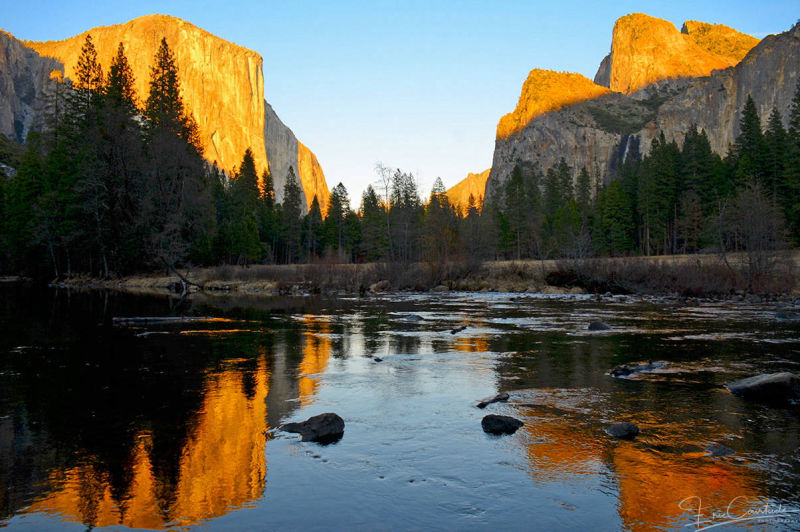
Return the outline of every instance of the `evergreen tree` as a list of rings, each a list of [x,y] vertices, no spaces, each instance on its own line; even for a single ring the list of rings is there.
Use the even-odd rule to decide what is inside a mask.
[[[202,154],[202,146],[200,142],[196,124],[186,111],[182,100],[178,70],[174,57],[167,43],[166,38],[162,38],[160,46],[156,54],[151,71],[149,85],[149,95],[145,104],[144,115],[147,119],[152,130],[160,128],[170,132],[192,145],[197,152]]]
[[[320,207],[316,196],[314,196],[309,211],[304,218],[303,223],[303,239],[306,261],[310,262],[319,257],[322,251],[323,221]]]
[[[346,248],[346,229],[345,220],[347,215],[350,211],[350,201],[346,189],[341,182],[332,189],[328,209],[324,224],[324,235],[325,245],[330,249],[335,251],[339,256],[342,261],[349,252]]]
[[[800,242],[800,80],[799,78],[789,111],[789,126],[787,136],[787,149],[783,181],[786,192],[785,196],[784,211],[786,215],[787,223],[795,242]]]
[[[128,114],[132,115],[136,113],[137,109],[137,99],[134,86],[135,81],[133,72],[126,57],[123,43],[121,41],[118,46],[117,52],[111,63],[105,90],[106,97],[112,106],[123,110]]]
[[[586,212],[588,211],[591,203],[591,178],[585,166],[582,167],[577,179],[575,194],[575,199],[581,211]]]
[[[302,201],[301,197],[302,191],[292,166],[290,166],[285,183],[283,197],[282,209],[284,241],[285,243],[285,262],[292,263],[298,262],[300,258],[301,244],[302,217],[301,209]]]
[[[753,180],[764,183],[765,156],[766,152],[759,115],[752,97],[748,95],[740,121],[740,133],[735,142],[736,166],[736,175],[737,185],[741,186]]]
[[[386,258],[388,251],[385,208],[372,185],[368,185],[363,194],[360,208],[361,228],[361,252],[366,262],[372,262]]]
[[[628,254],[633,248],[633,234],[634,228],[632,207],[620,181],[612,181],[600,194],[597,201],[598,221],[597,225],[598,241],[603,251],[612,255]]]
[[[425,208],[424,229],[424,258],[429,261],[439,263],[451,260],[457,248],[458,243],[457,220],[458,216],[455,209],[450,203],[441,179],[437,177],[433,185],[429,201]]]

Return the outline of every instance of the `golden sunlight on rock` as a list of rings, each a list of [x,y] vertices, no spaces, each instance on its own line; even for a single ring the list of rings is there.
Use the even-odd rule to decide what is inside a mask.
[[[539,69],[534,69],[530,73],[523,86],[521,94],[515,111],[502,117],[497,128],[497,138],[502,139],[520,131],[532,120],[538,116],[584,100],[595,98],[611,92],[608,88],[596,84],[581,74],[558,72]]]
[[[322,214],[326,214],[330,196],[330,192],[327,185],[323,171],[314,154],[304,145],[298,141],[298,152],[297,156],[298,164],[298,173],[305,196],[307,209],[309,209],[316,195]]]
[[[473,197],[476,208],[480,211],[483,205],[487,181],[491,172],[491,168],[479,173],[468,173],[467,177],[446,191],[450,203],[458,207],[462,215],[466,215],[469,203],[470,194]]]
[[[302,349],[303,357],[299,365],[299,377],[298,384],[300,405],[307,406],[314,402],[319,385],[319,381],[315,376],[325,371],[332,351],[331,339],[326,336],[330,331],[329,323],[307,315],[302,320],[305,326]]]
[[[712,24],[696,21],[686,21],[683,25],[681,32],[690,36],[695,43],[710,52],[729,60],[732,66],[741,61],[751,49],[755,47],[760,41],[756,38],[721,24]]]
[[[263,133],[265,116],[262,59],[257,53],[217,37],[181,19],[162,15],[147,15],[120,25],[99,27],[62,41],[24,42],[41,55],[55,58],[64,64],[67,77],[74,79],[78,58],[87,33],[91,34],[100,61],[106,73],[120,42],[124,44],[127,57],[134,73],[136,91],[141,105],[147,99],[151,63],[162,38],[166,39],[175,56],[182,85],[182,94],[185,104],[197,122],[206,157],[228,171],[239,165],[246,149],[251,147],[259,174],[267,167],[267,161]]]
[[[177,483],[174,487],[154,475],[151,457],[152,439],[149,434],[140,434],[132,459],[130,488],[120,497],[114,498],[109,480],[92,465],[84,465],[51,475],[51,484],[59,487],[28,509],[29,513],[44,512],[80,522],[90,527],[121,525],[134,528],[161,529],[189,526],[227,513],[250,503],[261,497],[265,488],[266,466],[264,451],[266,439],[266,400],[269,390],[269,372],[263,359],[253,377],[254,383],[249,394],[245,391],[244,374],[231,370],[209,377],[201,410],[182,452]]]
[[[716,69],[723,69],[737,64],[748,50],[757,44],[758,40],[726,27],[688,21],[684,26],[685,33],[680,32],[671,22],[639,13],[618,18],[613,29],[611,53],[603,62],[594,80],[616,91],[629,94],[658,81],[676,78],[706,76]]]

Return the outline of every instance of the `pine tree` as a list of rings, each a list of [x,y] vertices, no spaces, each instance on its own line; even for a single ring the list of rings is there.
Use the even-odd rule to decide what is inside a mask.
[[[117,52],[110,65],[108,77],[105,89],[105,95],[111,106],[124,110],[128,114],[132,115],[136,113],[137,109],[137,99],[134,86],[135,81],[133,72],[126,56],[124,46],[121,41],[118,46]]]
[[[319,257],[322,250],[322,241],[323,221],[320,206],[317,198],[315,194],[310,207],[309,211],[303,219],[303,239],[305,251],[306,261],[311,262],[314,258]]]
[[[748,95],[740,121],[740,134],[737,138],[735,144],[737,185],[741,186],[750,181],[764,182],[765,153],[764,138],[762,133],[760,117],[752,97]]]
[[[165,38],[163,38],[154,59],[154,64],[151,68],[149,87],[149,94],[145,105],[144,116],[148,119],[150,130],[161,128],[179,137],[194,147],[198,153],[202,155],[202,146],[200,141],[196,123],[186,112],[182,98],[177,66],[173,55]]]
[[[301,208],[302,203],[301,194],[301,189],[292,166],[290,166],[286,179],[283,195],[282,212],[284,229],[285,255],[286,262],[291,263],[297,262],[300,258],[301,242],[302,217]]]
[[[361,228],[362,239],[361,244],[361,252],[367,262],[373,262],[386,257],[388,253],[385,207],[380,200],[372,185],[368,185],[363,194],[360,208]]]
[[[576,185],[575,196],[576,201],[581,211],[584,212],[588,211],[591,201],[591,178],[585,166],[582,167],[577,179]]]
[[[324,222],[324,238],[326,246],[340,254],[340,259],[344,259],[346,230],[345,219],[350,210],[350,201],[346,189],[341,182],[332,189],[328,207],[327,215]]]
[[[783,183],[786,190],[784,210],[790,231],[795,242],[800,242],[800,80],[799,78],[789,111],[789,126],[787,136],[787,149]]]
[[[635,226],[633,222],[633,213],[630,201],[619,181],[612,181],[600,194],[597,201],[597,209],[599,217],[597,227],[599,234],[598,240],[603,250],[613,255],[625,254],[633,250],[633,232]]]

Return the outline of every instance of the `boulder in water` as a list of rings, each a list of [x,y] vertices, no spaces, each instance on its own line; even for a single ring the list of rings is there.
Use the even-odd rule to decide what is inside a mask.
[[[345,425],[343,419],[335,413],[324,413],[313,417],[305,421],[285,424],[280,428],[284,431],[301,434],[302,441],[310,441],[324,444],[333,443],[341,439],[343,435]]]
[[[514,434],[519,428],[523,426],[523,422],[512,417],[491,414],[484,417],[481,422],[482,427],[485,432],[498,435],[501,434]]]

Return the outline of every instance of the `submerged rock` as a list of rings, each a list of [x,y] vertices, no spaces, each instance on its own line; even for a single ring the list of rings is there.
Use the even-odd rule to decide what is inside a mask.
[[[780,321],[800,321],[800,313],[792,312],[778,311],[780,312],[776,312],[776,318]]]
[[[610,371],[609,375],[619,378],[624,378],[632,375],[651,372],[655,370],[661,369],[669,366],[669,363],[664,361],[650,362],[641,362],[621,365],[617,366]]]
[[[509,416],[491,414],[484,417],[481,422],[484,432],[492,434],[512,434],[525,424],[521,421]]]
[[[509,394],[505,392],[501,392],[492,397],[483,399],[478,403],[477,407],[482,409],[491,404],[497,402],[506,402],[509,398]]]
[[[588,329],[590,331],[602,331],[611,330],[612,327],[605,323],[601,321],[594,321],[589,324]]]
[[[629,422],[622,422],[613,424],[606,428],[605,432],[612,437],[620,439],[631,440],[635,438],[639,433],[639,429],[637,425]]]
[[[451,334],[455,335],[456,334],[467,329],[467,327],[466,325],[462,325],[462,326],[455,328],[452,331],[451,329]]]
[[[301,434],[302,441],[310,441],[324,444],[333,443],[341,439],[343,435],[345,425],[343,419],[335,413],[325,413],[312,417],[302,422],[288,423],[281,426],[281,430],[288,432]]]
[[[761,402],[782,404],[795,402],[800,400],[800,376],[787,372],[760,375],[743,379],[726,385],[727,389],[733,394],[742,398]]]
[[[715,457],[727,456],[735,454],[735,450],[731,449],[731,448],[721,444],[716,444],[709,446],[706,450],[708,456]]]

